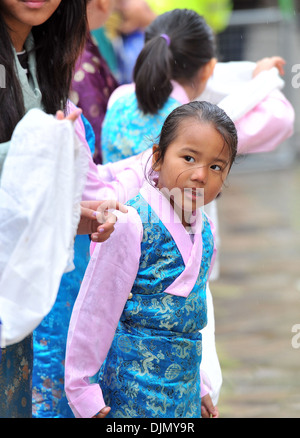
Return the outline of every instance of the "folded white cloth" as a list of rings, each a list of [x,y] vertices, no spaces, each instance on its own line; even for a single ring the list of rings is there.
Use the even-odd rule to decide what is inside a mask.
[[[80,203],[88,169],[87,156],[75,134],[72,122],[66,120],[60,121],[38,109],[33,109],[28,112],[16,127],[12,137],[9,151],[3,167],[0,190],[0,317],[2,324],[1,348],[19,342],[35,329],[44,317],[51,309],[55,301],[63,273],[74,268],[73,261],[73,244],[80,216]]]
[[[216,104],[222,108],[228,115],[234,121],[238,120],[250,111],[272,92],[276,90],[281,90],[285,84],[276,67],[262,72],[253,78],[252,74],[257,63],[247,61],[237,62],[217,63],[213,75],[209,80],[204,92],[199,96],[198,100],[206,100]]]

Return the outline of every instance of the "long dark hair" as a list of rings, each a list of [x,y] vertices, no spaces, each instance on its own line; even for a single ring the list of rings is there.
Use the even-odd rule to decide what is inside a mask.
[[[159,16],[150,24],[145,33],[145,44],[137,59],[135,66],[133,75],[136,88],[136,92],[139,108],[145,113],[155,114],[164,104],[171,93],[172,89],[171,79],[177,80],[182,83],[192,80],[196,73],[215,56],[215,40],[213,32],[204,19],[204,18],[192,10],[184,9],[175,9]],[[164,37],[160,36],[163,34],[167,35],[170,41]]]
[[[35,46],[37,69],[37,78],[42,95],[42,103],[45,111],[50,114],[55,114],[58,109],[65,110],[76,60],[84,46],[87,31],[86,10],[86,0],[62,0],[59,6],[52,16],[45,23],[32,28]],[[0,0],[0,64],[5,68],[5,88],[0,88],[0,143],[10,140],[13,130],[25,112],[22,92],[16,72],[12,43],[4,20],[1,14],[2,5]]]

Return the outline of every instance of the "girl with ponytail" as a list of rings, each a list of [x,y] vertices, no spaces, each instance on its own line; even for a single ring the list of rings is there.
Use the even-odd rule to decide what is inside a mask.
[[[214,36],[212,31],[203,18],[194,11],[185,9],[177,9],[158,16],[148,27],[145,34],[145,45],[137,59],[134,71],[134,84],[124,85],[118,88],[111,98],[109,104],[109,108],[104,121],[102,134],[104,162],[115,161],[144,151],[149,145],[149,140],[157,136],[164,121],[168,114],[179,105],[195,99],[205,87],[207,80],[211,75],[216,62]]]

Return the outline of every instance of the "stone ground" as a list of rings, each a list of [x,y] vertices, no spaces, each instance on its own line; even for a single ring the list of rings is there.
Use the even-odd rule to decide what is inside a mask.
[[[293,327],[300,322],[300,162],[297,158],[292,165],[268,169],[268,162],[259,159],[259,171],[255,171],[255,164],[244,171],[243,163],[237,164],[219,201],[219,215],[221,238],[221,269],[220,278],[210,285],[214,299],[216,326],[216,343],[223,374],[223,385],[218,405],[222,418],[300,418],[300,336],[292,332]]]
[[[266,56],[281,55],[286,59],[284,91],[296,110],[295,134],[291,140],[272,153],[241,159],[234,168],[222,197],[218,201],[221,238],[221,277],[211,285],[215,308],[217,349],[223,373],[223,384],[218,406],[222,418],[300,418],[300,340],[292,330],[300,321],[300,128],[300,88],[293,85],[294,68],[300,65],[299,45],[300,37],[300,13],[295,21],[276,23],[267,20],[259,24],[248,14],[247,19],[250,23],[245,44],[245,59],[255,61]]]

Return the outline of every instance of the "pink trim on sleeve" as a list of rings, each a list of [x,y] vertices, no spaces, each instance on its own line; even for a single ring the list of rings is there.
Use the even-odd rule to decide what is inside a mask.
[[[123,221],[119,215],[113,235],[102,244],[97,244],[93,252],[89,263],[77,298],[72,313],[67,341],[65,369],[65,390],[71,409],[76,417],[87,418],[92,417],[103,408],[105,404],[100,386],[89,382],[90,378],[98,372],[107,355],[115,333],[119,320],[137,274],[140,255],[140,245],[142,237],[142,226],[140,218],[137,213],[132,207],[128,207],[128,213],[123,215]]]
[[[114,199],[120,202],[124,203],[137,194],[144,181],[144,170],[142,161],[136,157],[132,157],[115,163],[110,163],[104,166],[95,164],[92,157],[89,146],[86,140],[85,133],[85,127],[80,116],[75,122],[75,132],[86,152],[88,160],[88,170],[85,187],[82,198],[84,200],[95,200]],[[76,107],[71,101],[68,104],[69,111],[73,111]],[[104,170],[105,178],[101,179],[101,167]],[[110,178],[106,177],[110,174]]]

